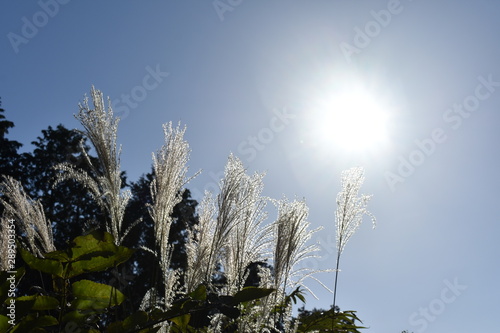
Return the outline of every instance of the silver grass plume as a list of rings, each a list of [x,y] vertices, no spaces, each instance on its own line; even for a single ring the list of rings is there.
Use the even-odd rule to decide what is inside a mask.
[[[358,195],[365,178],[364,175],[364,169],[360,167],[355,167],[342,172],[341,184],[342,190],[338,193],[336,202],[337,206],[335,217],[337,250],[341,254],[351,236],[356,232],[360,225],[365,214],[372,219],[373,227],[375,227],[376,219],[367,209],[367,204],[373,195]]]
[[[26,240],[24,241],[26,248],[39,257],[43,257],[43,253],[51,252],[56,250],[53,241],[53,237],[51,224],[46,219],[41,202],[31,199],[25,192],[20,182],[9,176],[3,176],[3,180],[0,186],[0,190],[6,199],[0,197],[0,203],[4,206],[5,210],[4,214],[9,218],[14,219],[22,234]]]
[[[211,244],[208,248],[204,276],[204,281],[209,284],[218,265],[223,266],[231,288],[236,288],[244,282],[244,273],[246,266],[253,260],[260,257],[260,253],[265,243],[264,237],[260,225],[265,216],[263,210],[265,203],[260,196],[262,189],[262,175],[247,176],[242,162],[232,154],[229,155],[223,178],[220,183],[220,191],[215,202],[216,216],[210,227]],[[235,271],[239,267],[243,267],[243,271]],[[251,231],[257,234],[251,235]]]
[[[8,228],[9,220],[4,216],[0,218],[0,271],[6,271],[10,270],[8,261],[9,259],[9,233],[11,229]],[[15,251],[15,245],[13,250]],[[15,256],[15,253],[11,254]]]
[[[277,290],[274,303],[279,304],[278,298],[284,299],[287,287],[294,287],[299,286],[303,287],[314,295],[307,286],[303,284],[304,280],[309,277],[314,279],[313,274],[318,272],[307,267],[297,268],[299,263],[308,258],[315,257],[315,253],[318,249],[317,245],[306,245],[312,236],[318,229],[314,230],[310,230],[310,224],[307,220],[308,214],[308,208],[305,202],[296,200],[290,202],[287,198],[273,201],[278,209],[278,215],[277,219],[273,224],[273,237],[274,247],[273,251],[274,257],[273,261],[274,269],[274,285]],[[289,316],[289,308],[286,314],[281,314]]]
[[[220,206],[224,211],[233,210],[236,217],[237,227],[231,229],[228,235],[227,241],[223,249],[223,264],[225,275],[227,279],[227,293],[230,294],[242,289],[246,280],[248,273],[247,269],[252,262],[263,261],[265,257],[270,240],[268,229],[261,226],[267,215],[264,209],[267,203],[267,199],[261,196],[263,188],[263,180],[264,174],[256,173],[252,175],[247,174],[241,161],[237,158],[231,155],[228,161],[229,166],[228,171],[230,171],[225,179],[226,188],[232,188],[234,184],[235,191],[229,196],[226,196]],[[232,185],[227,182],[235,182]]]
[[[68,163],[59,164],[55,168],[61,171],[57,176],[55,185],[65,180],[74,179],[86,187],[93,198],[109,217],[106,223],[106,230],[112,234],[117,244],[121,243],[127,233],[121,229],[126,206],[131,196],[130,191],[122,191],[120,160],[121,148],[117,148],[117,133],[119,118],[115,117],[109,99],[107,109],[105,105],[102,92],[92,86],[90,94],[93,102],[93,109],[89,105],[89,98],[85,96],[83,104],[79,103],[79,112],[75,116],[85,129],[84,133],[91,142],[96,152],[99,166],[93,165],[86,151],[82,148],[82,152],[93,174],[91,175],[82,169],[78,169]]]
[[[271,295],[259,300],[260,301],[249,308],[244,308],[245,315],[238,318],[236,323],[238,326],[237,332],[275,332],[275,322],[271,313],[275,310],[276,306],[275,302],[277,298]],[[260,279],[259,288],[273,288],[274,286],[272,273],[270,268],[259,266],[257,275]]]
[[[366,215],[371,218],[374,228],[377,219],[367,210],[367,204],[373,195],[359,195],[360,188],[365,180],[363,167],[354,167],[342,172],[341,181],[341,186],[342,190],[338,193],[336,201],[337,207],[335,216],[336,232],[337,258],[336,263],[333,308],[335,308],[337,283],[340,257],[348,241],[351,237],[358,229],[363,220],[363,216]]]
[[[173,211],[174,206],[182,200],[182,193],[183,187],[186,183],[187,164],[189,157],[189,145],[183,138],[186,128],[180,129],[180,127],[173,129],[171,122],[163,125],[165,143],[157,153],[153,155],[153,162],[154,178],[150,185],[150,189],[152,200],[152,204],[148,206],[149,213],[154,223],[156,242],[157,247],[160,253],[162,269],[168,269],[170,262],[168,261],[170,244],[168,242],[168,238],[172,219],[171,215]]]
[[[224,177],[221,181],[220,186],[220,192],[217,197],[216,204],[217,215],[215,220],[214,229],[212,233],[212,242],[208,252],[207,264],[204,281],[210,283],[213,274],[218,264],[222,264],[223,254],[224,247],[227,245],[231,233],[237,226],[239,221],[240,213],[238,209],[241,199],[239,190],[239,186],[244,175],[244,170],[241,166],[241,162],[231,154],[226,165],[224,173]]]
[[[206,192],[198,210],[198,224],[194,226],[193,230],[189,232],[188,241],[186,245],[187,261],[187,269],[185,277],[186,292],[192,292],[199,285],[205,281],[206,272],[212,270],[212,263],[209,262],[209,255],[212,244],[216,226],[216,221],[215,217],[216,213],[215,201],[210,192]]]
[[[187,127],[181,128],[179,123],[176,128],[172,128],[172,122],[163,125],[164,135],[165,142],[159,151],[153,155],[153,162],[154,178],[150,185],[150,189],[152,200],[152,204],[148,206],[149,212],[154,224],[156,244],[156,252],[158,255],[165,286],[165,303],[167,307],[173,298],[178,287],[177,281],[179,277],[179,273],[170,271],[169,267],[171,261],[172,247],[169,243],[169,234],[172,221],[171,215],[175,205],[182,201],[183,186],[192,178],[186,178],[187,170],[187,163],[189,159],[189,144],[183,139]]]

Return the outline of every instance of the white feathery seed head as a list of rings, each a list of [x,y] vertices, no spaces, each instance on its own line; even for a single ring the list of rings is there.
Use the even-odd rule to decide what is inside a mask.
[[[11,233],[16,231],[9,228],[9,219],[4,216],[0,217],[0,271],[6,271],[10,270],[9,267],[9,241],[15,240],[15,233],[13,234]],[[16,246],[13,246],[12,250],[15,252],[10,254],[15,258],[15,254]],[[12,236],[8,237],[10,232]],[[13,236],[12,240],[8,239]]]
[[[342,190],[338,193],[336,201],[337,207],[335,216],[336,230],[336,239],[338,252],[341,254],[350,238],[356,231],[359,227],[362,221],[364,214],[371,218],[374,228],[376,224],[376,219],[367,209],[367,204],[373,195],[359,195],[360,189],[364,181],[364,169],[360,167],[354,167],[342,172],[341,183]]]
[[[57,176],[55,185],[62,181],[69,179],[74,179],[86,187],[93,198],[108,217],[106,224],[106,230],[114,236],[115,243],[120,244],[125,234],[122,228],[122,224],[126,206],[131,197],[130,191],[123,191],[122,186],[120,162],[121,148],[117,148],[117,133],[119,118],[114,116],[110,99],[106,108],[102,92],[92,86],[90,94],[92,99],[93,109],[89,104],[89,99],[86,95],[83,102],[79,104],[79,111],[75,116],[80,122],[84,128],[84,134],[91,142],[97,154],[99,166],[94,166],[86,152],[82,149],[85,159],[92,171],[92,175],[67,163],[63,163],[54,167],[60,171]]]
[[[0,203],[5,207],[5,217],[14,219],[25,241],[25,246],[34,254],[40,257],[45,253],[55,251],[56,249],[53,242],[53,237],[51,224],[46,219],[41,202],[31,199],[25,192],[20,182],[9,176],[3,176],[3,180],[0,184],[0,190],[3,194],[5,198],[0,198]]]
[[[274,251],[273,250],[274,257],[273,261],[274,269],[274,280],[275,288],[286,290],[287,287],[302,286],[308,288],[302,284],[307,277],[311,277],[316,272],[306,267],[296,269],[300,262],[308,258],[314,257],[314,254],[318,249],[317,245],[307,245],[313,234],[320,229],[310,230],[310,224],[307,220],[309,210],[304,200],[298,200],[290,201],[286,198],[279,200],[272,200],[278,209],[278,216],[273,225]]]

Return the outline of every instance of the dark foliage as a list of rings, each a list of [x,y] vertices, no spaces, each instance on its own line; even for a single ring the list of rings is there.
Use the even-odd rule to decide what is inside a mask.
[[[8,175],[17,178],[20,174],[18,162],[19,162],[19,158],[18,149],[23,145],[17,141],[10,140],[6,137],[10,129],[14,127],[14,123],[7,120],[4,114],[5,110],[1,106],[1,99],[0,102],[0,174]]]
[[[34,199],[42,202],[47,219],[52,222],[55,247],[60,248],[66,246],[68,241],[85,232],[102,224],[104,220],[99,208],[89,195],[86,189],[76,181],[65,181],[53,187],[56,174],[54,166],[60,163],[67,162],[91,172],[84,160],[82,149],[88,152],[90,148],[87,144],[85,139],[78,131],[66,129],[63,125],[58,125],[55,130],[49,126],[47,130],[42,130],[42,135],[31,143],[36,148],[31,152],[22,154],[20,159],[23,175],[20,180],[28,194]],[[95,163],[95,158],[91,157],[91,161]]]

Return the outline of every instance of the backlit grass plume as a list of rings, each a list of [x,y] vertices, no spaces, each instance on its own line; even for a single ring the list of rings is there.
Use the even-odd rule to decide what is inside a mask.
[[[213,203],[209,204],[211,200],[208,196],[206,202],[201,206],[209,212],[211,206],[215,209],[213,217],[206,221],[200,220],[200,227],[208,229],[200,230],[200,236],[211,243],[202,249],[206,252],[204,280],[209,284],[218,266],[222,265],[226,273],[230,287],[241,287],[244,282],[241,267],[244,272],[248,264],[259,259],[263,246],[263,236],[259,226],[265,216],[263,209],[266,203],[260,196],[262,189],[262,175],[256,174],[252,176],[247,175],[241,161],[231,154],[228,159],[225,169],[224,176],[220,184],[220,192]]]
[[[310,230],[310,224],[307,220],[309,210],[305,202],[297,200],[291,201],[285,198],[278,200],[273,200],[278,209],[278,217],[273,225],[273,237],[274,247],[273,251],[274,281],[275,287],[282,290],[285,295],[286,288],[301,285],[304,279],[309,276],[305,271],[308,268],[302,268],[298,271],[294,271],[294,267],[302,260],[312,257],[312,254],[318,250],[317,245],[306,245],[316,230]],[[297,282],[293,280],[293,276],[301,276]]]
[[[93,108],[89,107],[88,97],[85,97],[83,104],[79,104],[79,112],[75,116],[85,128],[84,133],[91,142],[97,154],[99,165],[93,165],[88,155],[83,148],[82,151],[93,175],[68,163],[59,164],[55,168],[61,171],[57,176],[55,185],[65,180],[72,179],[76,180],[86,187],[93,198],[108,217],[106,224],[106,230],[112,234],[116,243],[120,244],[127,232],[121,229],[126,206],[131,196],[130,191],[122,191],[122,184],[120,164],[120,148],[116,148],[117,131],[119,119],[114,116],[110,100],[106,109],[102,92],[92,86],[90,94],[93,102]]]
[[[199,223],[193,226],[193,230],[188,231],[189,235],[188,241],[186,245],[187,261],[187,269],[185,275],[185,284],[187,293],[191,292],[199,285],[206,282],[206,277],[207,271],[211,273],[215,264],[209,261],[210,253],[216,227],[216,212],[215,201],[210,192],[207,192],[199,206],[198,213]]]
[[[309,245],[307,243],[318,229],[310,230],[310,222],[307,221],[309,209],[305,202],[297,200],[290,201],[285,198],[278,200],[272,200],[278,209],[278,217],[272,226],[273,230],[273,248],[274,284],[276,289],[274,305],[280,305],[287,306],[279,311],[280,321],[284,322],[286,327],[286,332],[293,329],[287,325],[291,323],[287,320],[283,320],[284,316],[291,317],[291,304],[285,304],[285,300],[287,293],[287,288],[303,287],[307,290],[315,297],[314,293],[304,284],[304,280],[310,277],[317,281],[313,274],[320,272],[306,266],[298,267],[303,260],[316,257],[315,252],[319,250],[315,244]]]
[[[18,228],[23,236],[23,240],[24,246],[30,250],[34,254],[42,258],[44,253],[51,252],[56,250],[53,241],[53,237],[51,224],[46,219],[41,201],[36,201],[30,198],[25,192],[20,182],[9,176],[3,176],[3,180],[0,186],[0,191],[5,198],[0,198],[0,202],[5,208],[4,216],[14,219]],[[6,235],[6,230],[2,230]]]
[[[8,219],[4,217],[0,217],[0,272],[9,270],[9,261],[8,263],[9,258],[8,254],[9,246],[8,241],[9,243],[9,238]],[[15,245],[13,250],[15,251]]]
[[[247,174],[242,162],[238,158],[231,154],[228,159],[218,195],[214,198],[210,193],[206,193],[199,210],[199,224],[192,232],[187,246],[188,258],[188,268],[185,281],[188,291],[192,291],[198,284],[203,283],[210,286],[213,291],[224,295],[233,294],[243,288],[248,274],[248,268],[252,263],[265,262],[270,258],[273,262],[273,274],[265,268],[258,268],[261,287],[276,289],[275,295],[264,300],[256,307],[252,309],[252,319],[242,318],[238,320],[238,328],[247,327],[241,331],[249,331],[248,327],[256,325],[255,331],[259,331],[262,323],[273,326],[278,319],[274,307],[284,303],[288,288],[300,286],[308,289],[303,283],[306,278],[317,272],[305,267],[298,267],[301,261],[314,256],[317,246],[307,244],[315,230],[310,230],[310,224],[307,220],[308,208],[304,201],[294,200],[271,200],[278,208],[278,216],[275,222],[264,225],[267,216],[266,205],[269,200],[261,195],[263,188],[263,174],[256,173],[252,175]],[[222,272],[226,281],[224,286],[211,286],[212,278]],[[280,312],[280,321],[286,324],[291,313],[289,308]]]
[[[182,201],[183,186],[190,180],[186,176],[188,170],[187,165],[189,158],[189,144],[183,138],[186,128],[177,127],[173,128],[171,122],[163,125],[164,133],[164,143],[160,150],[155,154],[153,154],[153,164],[154,178],[150,186],[152,200],[152,204],[148,207],[150,215],[154,223],[154,231],[156,242],[156,247],[155,251],[158,257],[165,287],[165,302],[167,309],[174,296],[177,288],[175,288],[179,274],[174,272],[169,269],[173,247],[169,241],[169,235],[172,222],[172,213],[175,205]]]
[[[359,191],[364,181],[364,169],[360,167],[354,167],[342,172],[341,183],[342,190],[338,193],[336,201],[337,207],[335,216],[336,232],[336,239],[337,253],[334,291],[333,308],[335,308],[336,302],[336,292],[340,257],[348,241],[351,237],[358,229],[363,220],[363,216],[366,215],[370,217],[375,228],[375,218],[367,209],[367,205],[372,196],[370,195],[359,195]]]
[[[225,196],[224,201],[219,204],[222,211],[228,210],[233,212],[236,218],[237,226],[231,230],[228,236],[226,244],[223,250],[223,264],[227,281],[227,293],[233,293],[242,289],[247,278],[248,268],[251,263],[263,261],[269,239],[266,235],[265,229],[262,224],[268,214],[264,211],[266,204],[266,199],[261,196],[263,188],[263,180],[264,174],[256,173],[252,175],[248,175],[245,171],[243,163],[231,154],[228,161],[229,172],[226,172],[225,182],[234,182],[234,184],[224,184],[230,188],[234,187],[237,190],[230,195]]]

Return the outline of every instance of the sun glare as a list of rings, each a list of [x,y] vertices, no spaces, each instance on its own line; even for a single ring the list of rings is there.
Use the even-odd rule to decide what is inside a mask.
[[[323,145],[334,146],[350,151],[371,150],[385,142],[387,138],[387,111],[381,103],[373,96],[368,92],[361,89],[353,89],[348,91],[338,93],[320,103],[320,109],[315,111],[317,124],[315,131],[317,136],[316,139],[321,141]]]

